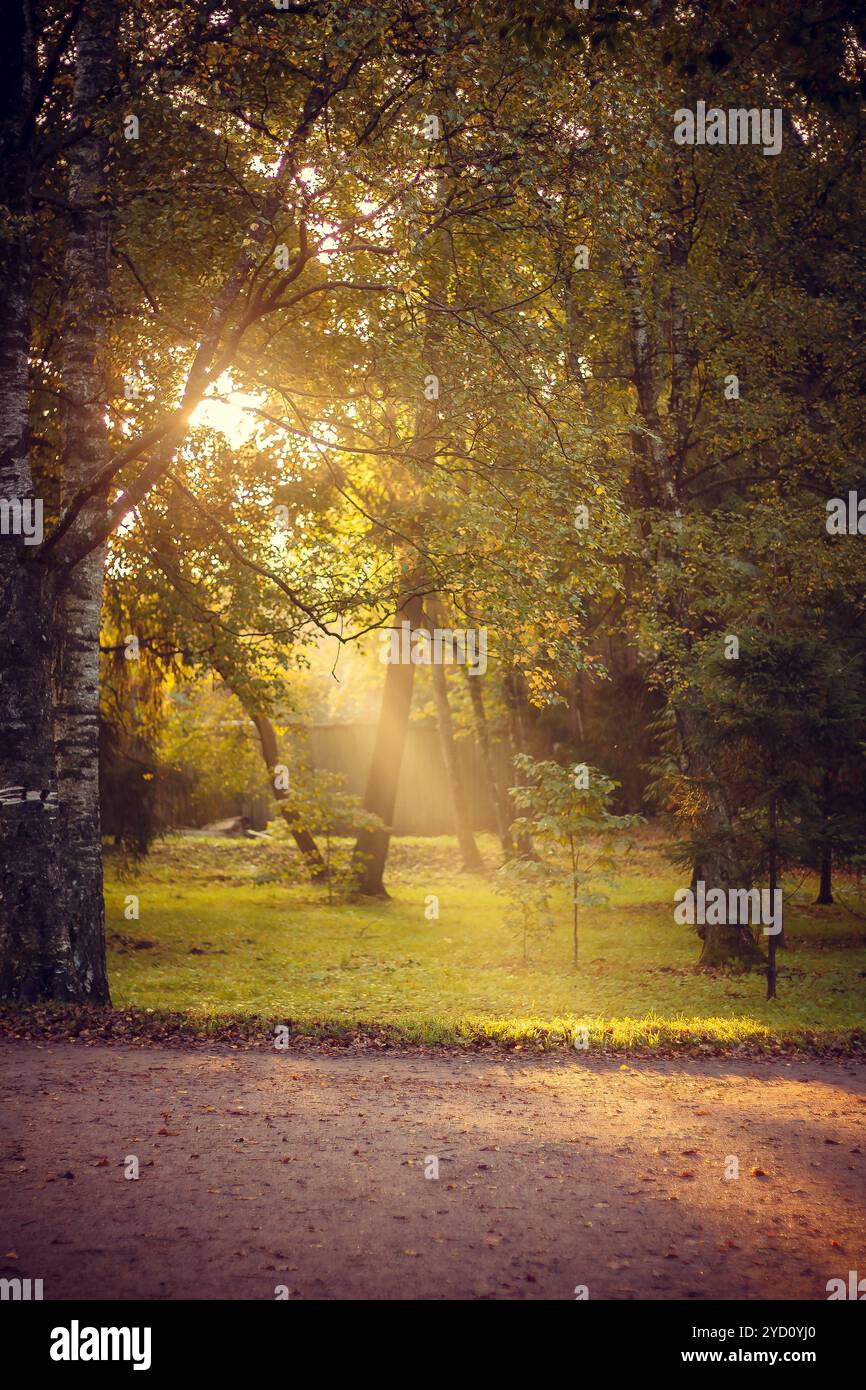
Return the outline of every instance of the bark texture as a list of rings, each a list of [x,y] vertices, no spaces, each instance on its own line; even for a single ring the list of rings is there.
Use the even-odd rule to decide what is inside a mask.
[[[833,905],[834,901],[832,890],[832,846],[824,844],[821,850],[819,893],[815,901],[817,905]]]
[[[65,505],[97,474],[111,455],[105,409],[108,395],[105,361],[110,315],[110,244],[112,227],[106,101],[115,79],[117,13],[112,0],[100,0],[83,8],[76,31],[76,71],[71,118],[87,130],[70,148],[68,199],[71,211],[65,263],[66,295],[61,341],[63,449],[61,473],[61,502]],[[64,881],[64,905],[81,999],[109,1003],[105,948],[98,768],[99,712],[99,653],[105,549],[101,545],[83,557],[71,571],[58,570],[55,610],[54,723]],[[96,495],[84,510],[80,523],[89,528],[105,521],[105,493]]]
[[[69,943],[58,898],[57,803],[51,723],[49,604],[44,571],[33,560],[34,549],[10,524],[0,536],[0,652],[4,668],[0,685],[0,996],[10,1000],[65,999],[71,974]],[[31,200],[29,165],[23,122],[33,100],[34,47],[29,6],[10,4],[0,14],[0,197],[3,205],[4,233],[0,243],[0,500],[7,502],[35,499],[29,454],[29,363],[31,300],[30,228]]]

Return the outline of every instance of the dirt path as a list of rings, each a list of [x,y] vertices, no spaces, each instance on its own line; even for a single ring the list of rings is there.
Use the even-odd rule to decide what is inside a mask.
[[[0,1277],[43,1278],[45,1298],[273,1298],[278,1284],[294,1298],[574,1298],[576,1285],[587,1285],[590,1298],[826,1298],[826,1280],[866,1269],[866,1190],[863,1133],[866,1065],[852,1062],[619,1062],[571,1056],[528,1061],[180,1050],[0,1042]],[[126,1155],[139,1158],[140,1179],[124,1179]],[[427,1156],[438,1158],[439,1179],[424,1178]],[[739,1159],[739,1179],[725,1179],[727,1156]]]

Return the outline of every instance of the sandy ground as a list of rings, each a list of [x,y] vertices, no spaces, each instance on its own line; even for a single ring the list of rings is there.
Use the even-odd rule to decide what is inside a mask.
[[[273,1298],[279,1285],[296,1298],[573,1298],[581,1285],[592,1299],[827,1299],[826,1280],[866,1269],[865,1064],[852,1062],[617,1061],[576,1055],[537,1060],[240,1052],[5,1042],[0,1044],[0,1277],[43,1278],[45,1298]],[[138,1181],[124,1177],[129,1154],[140,1162]]]

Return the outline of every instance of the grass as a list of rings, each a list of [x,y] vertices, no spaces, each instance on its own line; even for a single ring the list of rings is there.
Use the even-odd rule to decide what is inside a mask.
[[[862,1044],[866,943],[863,922],[840,907],[814,907],[815,885],[808,878],[785,904],[786,951],[780,955],[779,999],[767,1003],[763,975],[694,972],[700,945],[693,930],[673,924],[673,894],[683,877],[663,856],[659,835],[651,829],[621,869],[605,905],[582,909],[580,968],[571,966],[570,919],[564,890],[557,904],[557,929],[522,961],[521,944],[502,924],[504,904],[488,876],[461,875],[454,843],[447,839],[395,840],[388,869],[389,901],[328,902],[328,888],[290,880],[298,871],[286,842],[172,836],[155,846],[148,860],[126,868],[109,855],[106,888],[110,972],[114,1003],[121,1008],[181,1012],[197,1028],[219,1019],[257,1017],[290,1022],[294,1031],[338,1036],[359,1028],[425,1044],[492,1040],[510,1045],[568,1045],[578,1025],[588,1027],[590,1043],[618,1047],[676,1045],[829,1047]],[[128,894],[138,895],[140,918],[126,921],[123,908]],[[423,909],[428,894],[439,896],[439,920],[427,920]],[[481,840],[484,858],[491,867],[499,861],[494,840]]]

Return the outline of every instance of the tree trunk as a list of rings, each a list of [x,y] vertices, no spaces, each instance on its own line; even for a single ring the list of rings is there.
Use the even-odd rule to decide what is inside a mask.
[[[834,901],[832,890],[832,842],[829,835],[829,823],[833,780],[830,772],[824,774],[822,788],[822,799],[823,829],[820,848],[820,882],[816,905],[832,905]]]
[[[484,866],[475,841],[458,756],[447,687],[446,667],[434,661],[430,666],[440,745],[450,788],[456,835],[461,853],[464,871],[475,872],[482,870]],[[432,637],[432,627],[436,620],[431,618],[430,628]],[[469,677],[473,681],[479,677]]]
[[[832,905],[834,901],[832,890],[832,846],[826,842],[821,845],[820,876],[819,892],[815,901],[817,905]]]
[[[76,30],[76,60],[71,122],[87,124],[87,132],[70,147],[68,197],[71,221],[66,250],[65,308],[61,332],[62,427],[61,502],[65,506],[108,460],[110,448],[106,418],[107,389],[105,356],[111,309],[109,293],[111,228],[110,155],[104,103],[116,79],[116,6],[109,0],[96,0],[83,8]],[[55,608],[54,726],[58,783],[60,848],[65,871],[63,902],[82,999],[109,1003],[105,948],[98,768],[99,712],[99,653],[105,549],[102,545],[85,556],[69,575],[60,570]],[[105,518],[105,495],[93,499],[82,520],[86,525]]]
[[[0,685],[0,997],[16,1001],[74,998],[74,980],[69,942],[59,901],[59,867],[57,857],[57,800],[51,727],[50,632],[47,584],[43,568],[33,560],[34,550],[14,528],[0,537],[0,644],[5,662]],[[31,281],[29,152],[23,143],[23,121],[33,101],[34,46],[29,6],[10,4],[0,13],[0,191],[5,226],[0,250],[0,500],[35,499],[29,455],[29,370]]]
[[[312,835],[306,828],[292,803],[290,789],[277,786],[275,778],[275,769],[280,760],[277,737],[270,719],[247,698],[230,678],[228,667],[215,663],[215,669],[256,727],[262,756],[269,773],[270,786],[281,814],[291,832],[297,846],[306,859],[314,881],[321,881],[327,877],[327,865]]]
[[[55,599],[53,614],[54,733],[60,814],[58,830],[63,879],[63,911],[68,927],[80,1000],[104,1005],[110,1002],[106,963],[99,790],[99,659],[104,553],[102,547],[82,560]]]
[[[721,888],[727,893],[730,888],[750,888],[735,846],[732,826],[722,791],[713,771],[703,756],[696,753],[692,741],[691,719],[678,713],[677,717],[682,761],[689,777],[698,784],[706,799],[707,807],[704,817],[704,827],[712,847],[693,868],[692,884],[702,879],[709,888]],[[764,967],[764,956],[748,923],[706,924],[698,929],[703,945],[698,966],[710,968],[731,964],[747,969]]]
[[[699,863],[694,864],[692,883],[702,880],[710,887],[723,889],[726,893],[732,888],[747,887],[736,851],[730,819],[721,788],[704,755],[698,752],[694,718],[691,712],[681,709],[675,711],[683,771],[705,798],[707,804],[705,823],[712,848]],[[703,943],[698,965],[707,969],[734,963],[743,968],[764,967],[764,958],[749,924],[707,924],[698,929]]]
[[[383,881],[410,714],[414,679],[413,663],[392,662],[387,665],[382,702],[364,800],[364,809],[378,816],[385,823],[382,829],[365,829],[359,833],[353,852],[353,868],[359,893],[370,896],[388,896]],[[421,624],[422,606],[420,597],[412,596],[397,610],[395,627],[408,620],[413,631]]]
[[[775,795],[770,797],[769,814],[770,841],[769,850],[769,876],[770,902],[775,907],[775,892],[777,887],[778,873],[777,869],[776,814],[777,808]],[[769,934],[768,939],[767,991],[767,1000],[776,998],[777,969],[776,964],[776,952],[779,939],[775,934]],[[775,769],[771,769],[771,775],[775,776]]]
[[[506,860],[513,854],[513,845],[506,808],[506,795],[497,777],[483,695],[483,676],[471,676],[467,665],[463,669],[469,690],[476,734],[495,816],[497,831]]]
[[[579,882],[578,878],[579,872],[579,851],[572,836],[570,842],[571,864],[572,908],[573,952],[573,968],[577,969],[579,962],[579,905],[578,896]]]
[[[671,381],[667,421],[663,421],[659,406],[660,392],[657,367],[665,352],[654,338],[651,319],[646,306],[637,263],[630,253],[622,257],[621,272],[627,305],[634,385],[642,430],[633,434],[637,491],[669,515],[675,526],[682,518],[682,504],[678,489],[677,463],[688,435],[689,387],[692,361],[682,284],[688,267],[688,247],[682,223],[682,193],[677,172],[674,176],[674,220],[677,230],[670,247],[672,282],[670,314]],[[746,886],[738,864],[730,819],[718,778],[702,753],[693,713],[681,707],[675,710],[681,764],[685,773],[703,793],[707,807],[703,825],[713,848],[705,863],[695,866],[694,878],[722,888]],[[699,966],[710,967],[734,963],[747,968],[764,966],[764,957],[748,925],[705,925],[700,930],[703,943]],[[663,600],[660,614],[666,623],[685,632],[684,614],[677,609],[688,601],[684,592],[676,605]],[[665,558],[663,547],[655,563]]]
[[[381,818],[385,828],[360,831],[353,852],[353,870],[359,893],[372,896],[387,896],[383,878],[410,715],[414,680],[414,667],[411,663],[393,662],[387,665],[382,703],[363,807]],[[431,399],[424,394],[415,413],[415,440],[412,447],[414,458],[426,470],[434,462],[440,429],[438,395]],[[431,301],[446,300],[451,273],[450,246],[441,225],[430,233],[425,277]],[[421,595],[428,587],[416,558],[405,560],[405,592],[413,596],[397,604],[396,626],[408,619],[411,632],[421,625],[423,613]],[[438,381],[441,368],[438,357],[442,336],[442,317],[428,310],[425,314],[421,357],[425,386],[428,373]],[[447,203],[448,178],[440,173],[436,185],[436,201],[443,209]],[[417,530],[423,535],[423,504]]]
[[[503,692],[508,718],[509,740],[512,758],[518,753],[526,751],[525,726],[521,709],[521,700],[517,674],[512,670],[503,678]],[[517,846],[521,855],[535,858],[535,851],[530,834],[524,831],[517,838]],[[518,769],[514,767],[515,784],[521,787],[524,783],[524,778]]]
[[[278,745],[275,731],[271,722],[265,715],[248,709],[247,711],[255,725],[259,736],[262,755],[269,772],[271,788],[282,816],[291,832],[297,846],[305,858],[315,881],[322,881],[328,876],[327,866],[313,836],[303,824],[297,810],[293,805],[289,789],[277,786],[274,771],[279,761]]]

